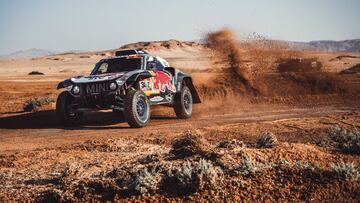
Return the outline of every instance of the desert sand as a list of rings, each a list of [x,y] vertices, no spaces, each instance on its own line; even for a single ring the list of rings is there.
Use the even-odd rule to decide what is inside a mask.
[[[230,31],[225,30],[208,35],[202,44],[171,40],[162,42],[134,43],[122,48],[143,48],[168,60],[171,65],[191,74],[202,99],[202,103],[195,106],[193,118],[186,120],[177,120],[171,107],[153,107],[149,126],[139,129],[132,129],[110,111],[87,112],[83,125],[73,128],[64,128],[56,122],[54,101],[31,112],[23,112],[23,104],[32,97],[55,99],[62,90],[56,90],[57,83],[72,76],[89,74],[95,63],[102,58],[113,55],[115,50],[80,53],[69,53],[30,59],[0,60],[0,201],[18,200],[43,201],[87,201],[91,200],[144,201],[279,201],[341,201],[358,202],[360,198],[359,159],[359,143],[351,145],[350,150],[345,150],[341,142],[332,136],[340,128],[355,132],[353,137],[359,141],[360,134],[354,128],[360,128],[360,73],[340,74],[340,72],[360,64],[360,53],[313,52],[290,50],[284,45],[269,41],[240,42]],[[272,144],[264,147],[258,139],[263,134],[270,134]],[[39,71],[45,75],[27,75],[32,71]],[[341,170],[334,170],[343,163],[349,164]],[[286,69],[279,71],[280,63]]]

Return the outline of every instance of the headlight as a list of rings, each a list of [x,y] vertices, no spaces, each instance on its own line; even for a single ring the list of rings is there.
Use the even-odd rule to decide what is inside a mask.
[[[110,89],[113,90],[114,90],[118,87],[117,86],[113,81],[110,85]]]
[[[75,85],[72,90],[73,93],[75,94],[79,94],[80,93],[80,89],[79,86],[77,86]]]
[[[116,82],[118,86],[121,86],[126,82],[126,78],[124,77],[122,77],[118,79],[117,78]]]

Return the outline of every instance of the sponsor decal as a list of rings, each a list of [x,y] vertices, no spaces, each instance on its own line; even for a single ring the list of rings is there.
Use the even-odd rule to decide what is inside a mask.
[[[172,82],[172,76],[162,71],[157,71],[155,72],[154,83],[154,89],[164,93],[166,90],[167,89],[173,92],[176,92],[176,89]]]
[[[163,97],[157,96],[154,97],[149,100],[153,102],[158,102],[163,100]]]
[[[168,101],[171,101],[171,95],[169,94],[167,95],[165,95],[165,99]]]
[[[152,89],[151,81],[149,80],[144,80],[140,81],[140,89],[143,91],[148,91]]]
[[[86,87],[86,93],[90,94],[95,93],[99,93],[107,91],[109,91],[109,87],[107,83],[96,83],[94,84],[87,84]]]
[[[149,71],[150,73],[154,75],[155,76],[141,81],[140,82],[140,89],[145,92],[150,92],[154,94],[163,93],[165,93],[167,90],[172,92],[176,92],[176,88],[172,81],[173,80],[172,76],[164,72],[160,71]]]
[[[109,74],[97,75],[92,75],[85,77],[83,77],[71,78],[71,82],[72,81],[76,83],[81,83],[103,81],[114,79],[123,75],[125,75],[122,73],[117,73],[113,74]]]

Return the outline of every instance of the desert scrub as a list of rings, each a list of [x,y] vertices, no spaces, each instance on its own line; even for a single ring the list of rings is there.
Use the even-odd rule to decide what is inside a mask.
[[[235,139],[231,139],[233,140],[225,140],[220,142],[217,146],[219,148],[235,149],[238,148],[245,148],[246,146],[243,142]]]
[[[346,180],[351,180],[355,181],[358,180],[359,176],[359,172],[357,168],[354,164],[355,163],[347,163],[341,162],[338,164],[333,164],[335,163],[330,164],[331,168],[331,171],[337,175],[339,177]]]
[[[159,162],[161,157],[162,156],[158,153],[154,153],[152,154],[146,155],[146,156],[139,159],[138,160],[139,163],[143,164],[147,164],[155,162]]]
[[[215,186],[216,181],[219,175],[222,174],[222,170],[219,168],[213,166],[211,162],[206,160],[207,159],[200,159],[200,160],[197,166],[197,176],[199,177],[200,181],[200,188],[211,187]]]
[[[299,170],[309,170],[313,171],[320,168],[319,167],[319,166],[315,164],[308,163],[307,161],[297,161],[293,164],[293,168],[294,167]]]
[[[235,173],[238,175],[246,176],[254,174],[261,171],[265,169],[269,169],[273,168],[273,164],[269,163],[270,164],[266,164],[258,163],[252,160],[251,158],[247,157],[243,159],[240,164],[236,169],[235,167]]]
[[[193,131],[187,130],[189,131],[184,131],[180,136],[172,141],[172,149],[170,150],[170,154],[175,158],[179,159],[195,155],[204,155],[209,154],[212,150],[211,151],[211,146],[202,138],[200,133],[197,131]]]
[[[176,172],[174,176],[170,173],[168,173],[169,177],[172,177],[172,175],[175,179],[176,185],[177,185],[179,189],[190,190],[195,190],[197,189],[192,187],[196,186],[192,183],[196,182],[195,177],[193,179],[193,167],[192,167],[190,162],[189,161],[185,161],[182,165]]]
[[[328,135],[331,140],[334,141],[336,146],[342,151],[347,153],[356,154],[360,154],[360,131],[356,128],[355,127],[351,130],[347,130],[347,129],[336,126],[329,131]]]
[[[151,192],[155,192],[158,188],[161,180],[161,174],[157,172],[156,167],[151,168],[150,170],[146,167],[140,170],[139,170],[137,174],[136,174],[132,184],[129,185],[129,189],[136,192],[137,193],[142,194]]]
[[[273,133],[269,132],[265,132],[261,134],[257,142],[257,146],[263,148],[270,148],[276,146],[278,143],[278,141],[276,137]]]
[[[194,193],[200,191],[204,189],[214,188],[216,180],[222,173],[221,169],[217,167],[213,166],[211,162],[204,159],[200,159],[196,164],[195,162],[193,166],[190,161],[186,161],[182,163],[181,167],[177,168],[170,168],[166,174],[163,181],[164,185],[164,189],[165,189],[173,193],[180,193],[185,194]]]
[[[4,182],[6,178],[6,174],[2,172],[0,172],[0,183],[3,184],[3,182]]]
[[[48,97],[42,98],[31,97],[31,98],[24,103],[23,110],[26,112],[30,112],[43,105],[47,105],[56,101],[53,99]]]

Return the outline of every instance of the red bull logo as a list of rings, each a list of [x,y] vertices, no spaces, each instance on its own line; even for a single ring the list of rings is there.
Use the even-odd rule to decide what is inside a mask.
[[[172,76],[164,72],[160,71],[150,71],[153,75],[153,77],[143,80],[140,83],[140,87],[142,91],[143,91],[148,95],[152,94],[165,93],[166,91],[167,90],[172,92],[176,92],[176,88],[173,84],[172,80]]]
[[[172,79],[171,75],[168,74],[164,72],[160,71],[155,71],[154,84],[153,88],[155,89],[153,90],[157,90],[161,92],[165,92],[166,90],[167,89],[173,92],[176,92],[176,88],[175,87],[172,83]]]

